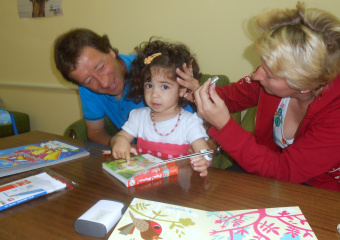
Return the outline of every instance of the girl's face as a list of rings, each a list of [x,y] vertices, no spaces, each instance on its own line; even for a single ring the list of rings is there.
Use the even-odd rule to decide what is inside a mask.
[[[296,90],[290,87],[285,79],[279,77],[274,75],[270,70],[264,61],[263,60],[261,66],[257,69],[253,76],[254,81],[259,81],[260,83],[268,94],[274,95],[280,97],[290,97],[299,92],[299,91]]]
[[[184,96],[186,89],[184,88],[180,88],[179,84],[175,80],[169,79],[166,73],[166,70],[162,71],[162,69],[156,68],[157,69],[151,68],[151,82],[144,82],[144,97],[147,104],[155,113],[159,113],[170,114],[174,112],[178,113],[177,112],[179,108],[178,104],[179,98]]]

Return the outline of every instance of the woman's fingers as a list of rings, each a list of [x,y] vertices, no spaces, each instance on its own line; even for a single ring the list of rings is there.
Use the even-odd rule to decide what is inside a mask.
[[[209,96],[208,89],[210,86],[211,79],[208,79],[200,88],[196,93],[195,91],[195,99],[197,103],[197,106],[198,112],[201,116],[205,118],[207,116],[209,109],[213,107],[213,103]]]
[[[182,86],[187,88],[191,91],[196,91],[200,86],[199,81],[193,77],[193,74],[192,65],[188,67],[184,62],[183,67],[182,65],[183,71],[178,68],[176,69],[176,73],[179,77],[176,79],[178,83]]]
[[[190,101],[190,102],[194,102],[194,96],[192,91],[189,91],[185,93],[183,97]]]
[[[188,67],[186,63],[183,63],[182,67],[185,73],[190,76],[193,76],[192,62],[190,62]]]
[[[214,84],[210,86],[209,91],[209,95],[212,101],[217,104],[218,103],[224,102],[218,95],[215,88],[216,88],[216,85]]]

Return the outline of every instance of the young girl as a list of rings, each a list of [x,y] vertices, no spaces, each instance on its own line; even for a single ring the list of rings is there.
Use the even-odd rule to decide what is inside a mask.
[[[131,111],[128,121],[123,125],[122,130],[111,139],[110,143],[112,150],[113,157],[117,159],[121,158],[130,161],[130,153],[136,154],[149,153],[158,157],[171,158],[187,155],[190,147],[196,152],[200,152],[201,149],[209,149],[207,142],[208,136],[203,125],[203,121],[197,114],[193,114],[183,109],[188,104],[187,100],[183,97],[187,90],[179,85],[176,81],[177,75],[175,71],[178,68],[182,68],[183,64],[192,65],[193,75],[196,79],[200,77],[199,68],[195,58],[191,55],[189,50],[185,45],[169,43],[157,40],[143,43],[135,49],[138,55],[132,64],[130,75],[131,75],[131,90],[129,96],[137,102],[144,100],[149,107],[142,108]],[[207,176],[207,163],[204,156],[199,156],[190,160],[194,170],[200,172],[200,176]],[[134,138],[137,138],[137,149],[133,148],[130,144]]]

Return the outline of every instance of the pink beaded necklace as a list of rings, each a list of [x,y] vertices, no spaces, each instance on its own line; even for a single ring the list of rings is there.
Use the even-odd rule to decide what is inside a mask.
[[[161,136],[167,136],[174,132],[178,125],[179,124],[182,112],[182,110],[181,108],[179,113],[177,122],[172,130],[168,133],[164,134],[159,132],[156,127],[156,123],[154,119],[154,112],[152,109],[150,114],[151,118],[151,119],[153,123],[153,125],[155,132]]]

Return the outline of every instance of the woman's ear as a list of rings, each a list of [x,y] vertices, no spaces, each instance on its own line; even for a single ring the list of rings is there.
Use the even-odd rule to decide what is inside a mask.
[[[184,95],[187,91],[187,88],[181,87],[179,90],[179,95],[180,97],[184,97]]]

